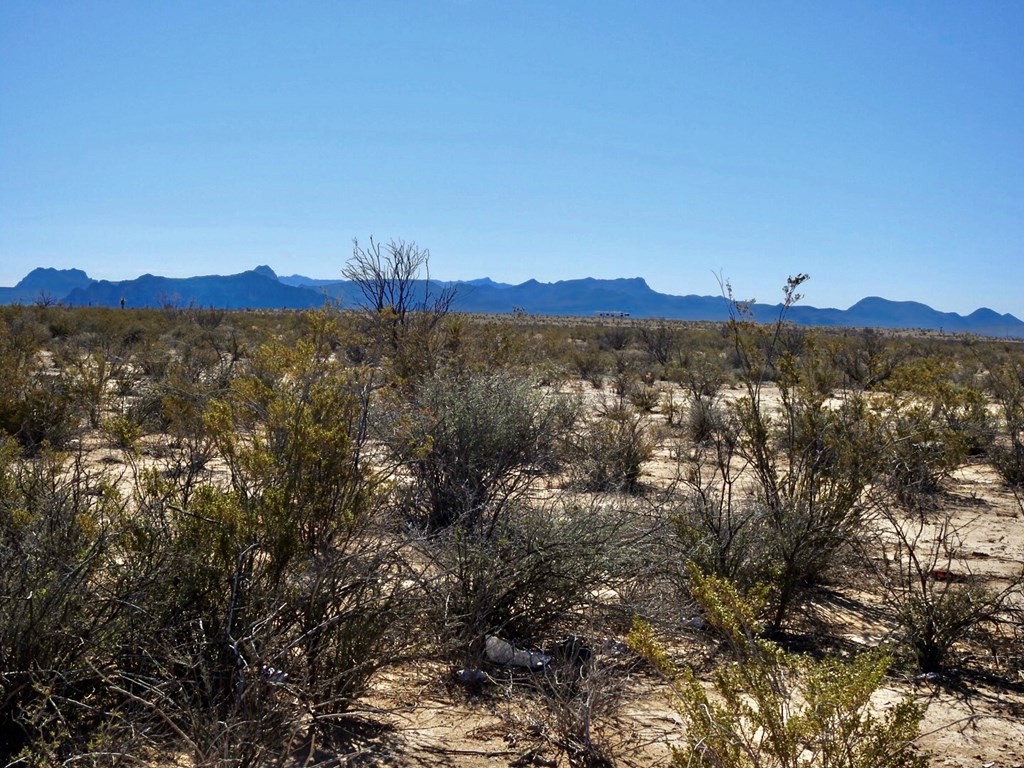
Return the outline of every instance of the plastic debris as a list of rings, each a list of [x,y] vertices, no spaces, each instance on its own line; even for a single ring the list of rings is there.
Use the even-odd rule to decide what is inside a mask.
[[[528,651],[517,649],[510,643],[494,635],[488,635],[485,640],[485,655],[488,661],[506,666],[514,666],[536,671],[542,669],[551,661],[551,657],[538,651]]]

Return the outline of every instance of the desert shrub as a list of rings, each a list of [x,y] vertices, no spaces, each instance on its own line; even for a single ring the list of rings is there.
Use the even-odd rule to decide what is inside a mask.
[[[160,572],[160,591],[149,592],[149,610],[163,619],[146,631],[147,644],[117,673],[121,686],[132,690],[178,726],[197,762],[218,764],[216,759],[243,759],[253,766],[272,756],[280,758],[315,733],[322,737],[330,731],[330,722],[346,711],[381,667],[393,662],[397,653],[408,645],[407,635],[398,629],[405,597],[398,575],[400,562],[392,548],[368,534],[363,526],[352,528],[350,537],[335,540],[335,548],[316,552],[282,571],[274,550],[258,545],[262,532],[247,528],[231,498],[197,496],[186,514],[207,516],[172,522],[175,543]],[[192,575],[184,584],[166,577],[187,568]],[[212,558],[209,543],[216,542]]]
[[[164,471],[182,490],[184,504],[197,485],[210,480],[209,464],[215,453],[213,422],[207,416],[213,401],[226,401],[233,380],[243,372],[248,362],[236,340],[215,337],[219,334],[231,334],[231,328],[219,326],[217,331],[199,331],[191,324],[178,329],[179,338],[165,336],[161,341],[142,350],[136,364],[143,376],[122,411],[124,418],[133,423],[140,433],[161,432],[168,437],[156,450]]]
[[[611,380],[611,388],[613,392],[620,401],[624,400],[632,395],[632,393],[638,389],[641,383],[639,375],[636,371],[629,368],[623,361],[622,365],[617,367],[616,373]]]
[[[410,634],[400,628],[409,614],[403,562],[396,544],[377,526],[383,500],[381,479],[363,462],[369,390],[359,372],[347,370],[330,354],[331,313],[310,315],[306,335],[290,346],[267,344],[254,353],[249,371],[232,379],[226,392],[209,403],[204,419],[229,468],[230,486],[221,489],[205,482],[189,488],[157,471],[142,472],[136,496],[138,512],[125,521],[126,542],[119,561],[136,564],[146,576],[131,604],[139,606],[129,655],[106,673],[109,682],[142,706],[152,732],[188,750],[197,764],[218,764],[218,759],[253,765],[283,757],[314,734],[320,739],[365,689],[372,676],[410,643]]]
[[[204,414],[205,424],[229,470],[231,486],[246,516],[258,521],[267,535],[277,538],[281,556],[288,552],[308,552],[331,545],[334,536],[373,510],[382,481],[363,460],[370,395],[369,372],[347,368],[332,355],[327,335],[336,319],[330,312],[309,314],[310,327],[306,336],[289,347],[276,342],[264,345],[251,357],[248,373],[233,377],[225,394],[211,401]]]
[[[889,509],[885,517],[886,525],[877,545],[884,555],[878,567],[879,581],[886,595],[886,603],[895,609],[897,642],[922,672],[937,672],[947,667],[957,645],[969,639],[971,635],[1000,617],[1021,593],[1024,582],[1024,570],[999,590],[992,588],[971,572],[970,566],[962,556],[963,534],[947,516],[929,522],[919,515],[908,517]]]
[[[592,602],[595,591],[627,577],[622,562],[632,557],[631,548],[640,536],[627,515],[595,505],[553,503],[547,506],[518,507],[515,514],[499,518],[489,531],[456,526],[422,539],[418,549],[429,566],[421,578],[427,579],[423,590],[429,597],[431,625],[444,653],[470,665],[479,665],[485,635],[494,634],[528,647],[551,637],[555,629],[570,630],[581,625],[581,611]]]
[[[619,658],[586,645],[583,638],[572,636],[555,648],[552,660],[540,674],[532,675],[528,681],[528,713],[531,729],[538,734],[559,754],[563,755],[571,768],[609,768],[617,763],[615,759],[626,738],[620,722],[615,721],[626,701],[629,678],[637,663],[635,658]]]
[[[311,738],[323,739],[331,721],[344,713],[372,676],[406,641],[396,625],[404,597],[394,548],[356,524],[329,549],[293,559],[282,568],[274,538],[264,532],[260,521],[247,517],[235,494],[202,485],[186,507],[156,472],[147,477],[137,511],[125,522],[126,534],[117,559],[136,571],[135,588],[130,595],[134,611],[120,653],[102,667],[104,685],[122,696],[114,714],[122,715],[108,734],[118,744],[145,734],[145,747],[186,753],[196,765],[260,765],[283,759]]]
[[[557,461],[560,444],[576,420],[576,406],[568,399],[543,392],[529,378],[510,372],[473,375],[461,380],[437,375],[419,384],[410,403],[396,411],[388,438],[397,459],[409,469],[415,482],[411,508],[430,530],[439,530],[457,524],[467,528],[487,527],[504,515],[506,508],[530,487],[535,472]]]
[[[745,409],[750,403],[740,402],[740,418],[749,420],[741,430],[740,451],[753,458],[753,469],[757,482],[756,502],[762,506],[770,527],[773,553],[772,606],[774,613],[771,623],[772,630],[781,628],[789,613],[806,599],[863,533],[865,523],[873,514],[874,502],[868,491],[878,474],[877,445],[878,426],[862,399],[854,397],[833,408],[818,399],[788,406],[772,446],[766,453],[758,431],[763,425]]]
[[[622,374],[626,373],[642,380],[646,383],[650,383],[657,379],[662,372],[662,366],[651,363],[648,357],[641,350],[630,348],[611,353],[615,374]]]
[[[1011,439],[1008,444],[995,444],[990,448],[989,459],[991,463],[1005,483],[1010,486],[1017,487],[1024,486],[1024,441]]]
[[[1013,358],[990,364],[988,387],[999,413],[1001,430],[1001,440],[992,442],[988,450],[989,459],[1006,484],[1017,487],[1024,485],[1024,364]]]
[[[729,417],[727,411],[716,397],[705,395],[694,395],[690,394],[683,427],[685,437],[693,444],[700,445],[715,439],[733,428],[728,422]]]
[[[0,431],[15,437],[25,450],[32,453],[41,449],[45,443],[57,449],[65,446],[77,431],[80,413],[79,402],[75,399],[67,378],[59,371],[44,370],[40,354],[42,350],[40,334],[25,313],[16,313],[11,307],[0,322],[0,369],[4,370],[0,382]]]
[[[792,612],[803,603],[863,531],[863,525],[874,507],[868,492],[879,473],[879,422],[863,396],[853,394],[836,402],[830,399],[834,379],[829,365],[815,337],[807,333],[788,334],[785,320],[787,310],[801,297],[795,291],[807,276],[800,275],[788,281],[781,313],[773,325],[758,325],[746,318],[744,305],[736,301],[729,325],[736,359],[740,362],[740,381],[747,392],[731,405],[736,434],[737,455],[748,463],[753,482],[754,510],[766,521],[771,537],[770,630],[778,632]],[[762,389],[770,373],[775,379],[781,401],[777,410],[766,405]]]
[[[0,758],[6,764],[20,754],[23,759],[40,754],[66,755],[85,748],[105,703],[110,701],[93,667],[111,657],[122,639],[124,615],[130,607],[117,595],[115,565],[111,555],[115,533],[109,523],[121,501],[110,487],[90,476],[79,462],[70,462],[47,450],[28,461],[20,460],[18,448],[10,438],[0,438],[0,591]]]
[[[63,372],[70,396],[83,406],[89,427],[95,429],[100,426],[102,412],[105,405],[105,394],[111,375],[111,360],[103,350],[91,350],[78,345],[74,345],[69,349],[62,350],[56,362],[57,367]]]
[[[940,490],[942,482],[971,455],[977,455],[987,450],[994,440],[995,428],[982,392],[971,386],[954,383],[949,362],[928,358],[900,368],[886,384],[887,393],[879,402],[887,428],[884,443],[887,447],[888,478],[893,488],[905,503],[919,503]]]
[[[112,447],[127,451],[135,451],[141,432],[135,423],[124,416],[116,415],[105,419],[102,425],[102,431]]]
[[[700,398],[716,398],[721,390],[725,383],[725,373],[718,357],[704,350],[694,350],[687,353],[684,360],[684,365],[671,369],[669,378],[678,383],[693,397]]]
[[[578,437],[575,452],[577,457],[574,468],[580,484],[587,490],[637,492],[640,488],[640,480],[644,463],[652,458],[655,446],[643,414],[630,406],[617,404],[606,406],[601,415],[586,425]]]
[[[934,419],[930,408],[911,405],[896,410],[886,422],[888,426],[887,447],[888,479],[900,498],[907,503],[919,503],[924,497],[937,493],[942,483],[962,462],[967,454]]]
[[[834,766],[838,768],[925,767],[927,761],[914,746],[923,712],[908,696],[880,716],[873,713],[870,699],[881,683],[890,661],[882,651],[868,651],[847,662],[830,659],[815,661],[787,653],[778,645],[760,637],[755,617],[760,613],[728,581],[691,570],[692,590],[710,626],[724,637],[737,658],[715,670],[710,693],[689,669],[677,670],[654,641],[650,628],[639,622],[630,635],[630,644],[669,676],[676,694],[676,705],[684,724],[684,745],[673,748],[673,763],[679,766],[713,766],[717,768],[782,768],[792,766]]]
[[[611,388],[620,404],[628,402],[635,408],[648,413],[654,410],[659,404],[661,397],[661,391],[653,382],[655,378],[652,372],[639,370],[629,365],[629,361],[619,357],[617,361],[619,367],[611,382]]]
[[[629,394],[628,398],[631,405],[642,412],[649,413],[659,406],[662,400],[661,391],[657,386],[650,385],[642,382],[638,382]]]
[[[591,383],[594,388],[599,389],[603,387],[605,377],[610,371],[613,361],[611,356],[597,348],[588,345],[581,348],[575,347],[571,355],[571,366],[580,378]]]
[[[477,370],[541,368],[546,366],[547,355],[545,350],[539,350],[530,344],[528,335],[523,333],[521,329],[509,322],[496,322],[482,325],[473,325],[465,334],[471,342],[466,345],[469,349],[467,354],[476,364]],[[446,348],[447,356],[456,357],[455,352]]]
[[[430,279],[429,265],[430,251],[413,243],[394,239],[385,244],[377,242],[371,237],[368,246],[361,246],[358,241],[353,241],[353,253],[343,269],[344,278],[355,283],[360,295],[358,302],[363,322],[363,328],[373,342],[372,354],[375,358],[387,362],[397,381],[411,381],[434,370],[437,360],[439,338],[438,329],[448,314],[457,291],[453,284],[439,285]]]
[[[610,326],[601,328],[596,335],[596,341],[598,348],[604,351],[622,351],[629,347],[633,337],[633,328],[623,325],[612,325]]]
[[[640,342],[646,350],[652,362],[662,366],[667,366],[675,359],[680,347],[680,338],[676,329],[663,323],[657,325],[645,324],[641,325],[639,329]]]
[[[676,563],[694,563],[704,572],[728,579],[744,591],[755,590],[772,579],[776,563],[773,548],[774,538],[767,510],[741,488],[740,484],[743,473],[737,465],[738,436],[726,413],[716,411],[715,421],[692,444],[692,451],[679,453],[679,490],[668,510],[673,542],[679,554]],[[685,573],[676,571],[675,576],[685,583]]]
[[[836,366],[844,376],[845,385],[867,391],[872,390],[887,382],[909,356],[909,350],[896,339],[887,338],[879,331],[872,329],[866,329],[845,336],[835,345],[832,354]]]
[[[673,388],[667,387],[661,391],[658,407],[664,417],[668,427],[678,426],[682,411],[682,407]]]
[[[34,454],[48,446],[55,449],[63,449],[79,432],[80,416],[81,412],[70,388],[62,376],[34,373],[22,380],[7,379],[4,395],[0,397],[0,430],[15,437],[28,454]]]

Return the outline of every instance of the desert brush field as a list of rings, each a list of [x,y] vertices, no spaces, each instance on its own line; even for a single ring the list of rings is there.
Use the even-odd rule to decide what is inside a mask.
[[[191,307],[139,310],[0,307],[0,766],[297,766],[999,766],[1024,766],[1024,349],[1020,342],[927,334],[799,328],[786,322],[789,293],[776,322],[756,325],[741,310],[723,324],[456,314],[442,302],[347,311],[235,312]]]

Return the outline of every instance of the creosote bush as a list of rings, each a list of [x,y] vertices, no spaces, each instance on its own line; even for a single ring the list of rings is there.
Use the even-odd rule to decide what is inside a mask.
[[[0,368],[3,372],[0,382],[0,431],[16,438],[26,452],[33,453],[46,447],[64,448],[78,431],[82,415],[80,401],[74,397],[75,390],[66,369],[47,370],[41,356],[43,350],[41,333],[30,317],[9,311],[0,315]]]
[[[1001,423],[1001,439],[993,442],[988,448],[990,461],[1007,485],[1018,487],[1024,486],[1024,361],[1009,359],[991,364],[990,369],[988,387],[998,409]]]
[[[751,479],[751,496],[745,499],[731,492],[712,504],[713,514],[700,513],[702,490],[698,481],[696,527],[705,541],[718,542],[720,560],[722,547],[737,541],[760,542],[755,556],[770,588],[769,630],[778,632],[862,533],[874,507],[869,491],[880,470],[878,462],[879,427],[866,399],[854,392],[837,403],[830,400],[834,381],[831,366],[812,333],[796,332],[786,323],[786,312],[801,298],[796,290],[808,276],[791,277],[784,290],[784,303],[776,320],[767,326],[754,323],[744,302],[733,301],[733,313],[728,324],[744,394],[730,405],[736,447],[723,451],[719,442],[710,458],[729,489],[735,485],[729,464],[735,456],[743,460]],[[767,404],[763,388],[769,376],[774,378],[780,400],[777,408]],[[763,529],[763,536],[736,538],[750,524]],[[733,553],[732,562],[752,561],[751,554]]]
[[[912,505],[926,501],[940,490],[942,484],[969,456],[984,453],[995,439],[995,426],[979,389],[953,382],[948,363],[933,359],[925,359],[899,368],[886,384],[886,394],[879,404],[886,427],[883,443],[886,447],[887,479],[902,502]]]
[[[110,485],[89,475],[79,462],[68,463],[61,455],[46,450],[26,461],[20,460],[18,446],[9,437],[0,437],[0,594],[0,761],[32,756],[39,749],[59,756],[85,747],[93,717],[84,705],[87,699],[110,704],[93,666],[115,654],[124,637],[126,616],[132,609],[110,588],[118,586],[120,575],[112,556],[116,535],[110,524],[120,500]]]
[[[228,486],[197,478],[190,482],[136,462],[134,440],[122,433],[136,482],[130,496],[87,471],[79,460],[48,451],[24,460],[8,437],[0,445],[0,544],[5,564],[0,614],[0,756],[6,762],[21,758],[55,764],[97,750],[112,756],[168,751],[187,754],[195,765],[263,765],[327,735],[381,666],[394,662],[413,636],[402,627],[412,614],[400,546],[380,525],[386,486],[363,459],[371,388],[359,370],[346,369],[330,352],[337,316],[323,312],[309,316],[302,342],[262,346],[240,371],[228,374],[224,389],[201,405],[201,418],[189,418],[182,428],[202,428],[228,465]]]
[[[630,636],[630,645],[670,678],[676,697],[676,706],[683,720],[683,746],[672,748],[675,766],[727,768],[791,768],[797,766],[843,768],[924,768],[928,761],[914,747],[923,710],[907,696],[881,716],[872,713],[871,700],[891,662],[882,651],[867,651],[848,662],[830,659],[816,661],[786,653],[780,646],[760,636],[757,607],[743,598],[727,580],[701,574],[695,567],[690,574],[693,592],[709,626],[724,638],[735,659],[717,669],[709,692],[689,669],[677,669],[655,641],[649,626],[637,621]]]

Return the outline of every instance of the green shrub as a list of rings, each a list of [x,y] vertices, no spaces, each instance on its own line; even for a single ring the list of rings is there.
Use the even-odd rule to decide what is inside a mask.
[[[189,486],[154,470],[140,475],[136,514],[125,520],[125,546],[118,559],[139,568],[141,584],[131,603],[138,607],[131,652],[108,669],[107,680],[142,706],[149,732],[189,752],[196,764],[220,764],[221,759],[252,765],[284,759],[302,743],[323,738],[381,667],[393,662],[414,636],[403,628],[410,615],[409,590],[397,543],[378,527],[384,482],[363,460],[370,391],[360,371],[348,370],[332,356],[329,341],[336,318],[327,312],[309,316],[306,334],[288,346],[278,343],[262,346],[253,356],[248,371],[232,378],[226,391],[205,408],[205,426],[227,463],[231,483],[226,489],[205,482]]]
[[[735,301],[729,329],[745,395],[731,404],[738,456],[747,461],[752,478],[756,514],[767,526],[770,545],[771,631],[778,632],[795,609],[801,606],[843,554],[863,533],[863,525],[874,507],[868,493],[879,473],[880,426],[865,397],[855,393],[837,402],[832,400],[833,370],[815,336],[806,332],[793,332],[785,322],[787,310],[801,297],[795,291],[807,276],[799,275],[786,282],[784,303],[775,323],[760,326],[745,316],[746,305]],[[776,380],[780,401],[778,409],[769,406],[764,397],[764,383],[770,376]]]
[[[989,448],[989,459],[1006,484],[1015,487],[1024,486],[1024,364],[1017,358],[990,364],[989,389],[1000,415],[1001,440],[992,442]]]
[[[204,414],[205,426],[229,469],[231,485],[246,518],[261,533],[257,541],[276,553],[283,566],[292,555],[300,555],[331,546],[332,542],[374,509],[384,480],[362,460],[367,431],[369,385],[362,371],[347,369],[332,356],[325,334],[333,319],[330,315],[314,315],[311,335],[289,346],[278,343],[264,345],[252,357],[249,373],[234,377],[226,394],[211,401]]]
[[[47,446],[54,449],[64,449],[79,431],[80,411],[72,390],[61,376],[33,374],[22,381],[8,379],[4,394],[0,398],[0,430],[16,438],[28,454],[35,454]]]
[[[683,426],[685,436],[692,444],[699,445],[715,440],[719,436],[723,435],[726,430],[732,429],[728,422],[728,415],[725,409],[717,399],[706,395],[691,395]]]
[[[571,357],[571,364],[580,378],[589,382],[596,389],[601,389],[604,384],[604,378],[609,373],[612,361],[610,355],[595,347],[585,346],[574,348]]]
[[[44,371],[40,354],[42,350],[40,337],[26,314],[17,314],[14,307],[4,314],[0,323],[0,368],[3,372],[0,382],[0,431],[15,437],[25,450],[33,454],[47,444],[55,448],[63,448],[78,430],[80,402],[74,397],[74,391],[63,372]]]
[[[669,676],[677,697],[677,708],[683,720],[683,746],[673,748],[674,765],[722,768],[791,768],[795,766],[828,766],[834,768],[923,768],[928,762],[914,747],[923,710],[907,697],[881,716],[873,714],[870,700],[889,666],[889,658],[879,650],[862,653],[849,663],[830,659],[815,661],[788,654],[779,645],[758,637],[759,628],[754,618],[760,611],[744,600],[729,582],[691,570],[692,591],[703,610],[708,624],[726,639],[737,659],[716,669],[710,693],[689,669],[677,671],[654,641],[648,626],[636,623],[629,643]]]
[[[887,394],[879,403],[887,429],[884,444],[887,448],[888,479],[901,500],[910,504],[919,503],[940,490],[942,484],[968,457],[985,452],[994,440],[995,428],[982,393],[972,387],[956,384],[952,379],[952,371],[947,360],[925,359],[900,368],[886,384]]]

